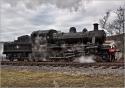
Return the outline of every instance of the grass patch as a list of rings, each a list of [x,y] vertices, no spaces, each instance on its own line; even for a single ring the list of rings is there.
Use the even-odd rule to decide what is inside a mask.
[[[107,86],[112,87],[123,87],[124,85],[124,77],[122,76],[105,75],[100,75],[96,76],[92,75],[71,75],[58,72],[36,72],[26,71],[22,70],[24,71],[9,70],[5,69],[7,70],[1,70],[1,86],[4,87],[53,87],[57,86],[62,87],[86,87],[84,86],[89,87],[103,87]]]

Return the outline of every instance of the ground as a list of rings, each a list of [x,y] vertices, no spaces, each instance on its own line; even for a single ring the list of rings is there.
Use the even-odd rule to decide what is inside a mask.
[[[51,87],[57,87],[55,88],[62,87],[89,87],[87,88],[94,87],[114,87],[120,88],[118,87],[124,87],[124,76],[120,73],[119,75],[107,74],[88,74],[84,73],[76,74],[77,73],[73,74],[66,72],[56,71],[38,70],[29,70],[29,69],[33,68],[31,67],[28,69],[28,67],[8,67],[6,66],[1,69],[1,86],[4,87]],[[19,68],[21,69],[18,69]]]

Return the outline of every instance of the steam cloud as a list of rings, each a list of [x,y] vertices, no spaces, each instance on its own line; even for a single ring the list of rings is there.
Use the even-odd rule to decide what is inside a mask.
[[[77,57],[77,61],[81,63],[93,63],[97,61],[94,60],[94,56],[82,56],[78,58]]]

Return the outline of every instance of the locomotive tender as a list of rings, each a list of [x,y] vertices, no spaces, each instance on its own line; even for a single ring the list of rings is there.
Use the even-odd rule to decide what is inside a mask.
[[[58,32],[58,31],[52,29],[48,30],[41,30],[32,32],[32,33],[30,36],[26,35],[18,37],[18,39],[12,42],[8,42],[4,43],[4,49],[3,54],[6,54],[6,59],[8,59],[11,61],[12,61],[16,59],[19,61],[25,61],[23,60],[34,61],[74,61],[74,59],[81,56],[85,56],[94,55],[106,61],[109,61],[108,56],[108,49],[102,44],[105,42],[106,38],[106,32],[105,34],[104,30],[98,30],[98,25],[96,22],[94,25],[94,30],[92,31],[87,31],[87,30],[85,27],[82,32],[77,32],[75,27],[71,27],[69,31],[69,33]]]

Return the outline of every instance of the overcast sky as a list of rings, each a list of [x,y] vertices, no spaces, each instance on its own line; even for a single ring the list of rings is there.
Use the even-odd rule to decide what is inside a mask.
[[[40,30],[54,29],[63,31],[64,32],[68,32],[70,27],[74,25],[77,29],[77,31],[82,31],[83,28],[88,28],[86,29],[91,30],[93,29],[93,25],[92,24],[99,21],[100,18],[104,15],[107,10],[113,10],[117,8],[121,5],[125,4],[124,0],[100,0],[0,0],[1,2],[1,12],[0,14],[1,18],[0,37],[0,41],[11,41],[17,38],[17,36],[19,36],[27,34],[31,34],[33,31]]]

